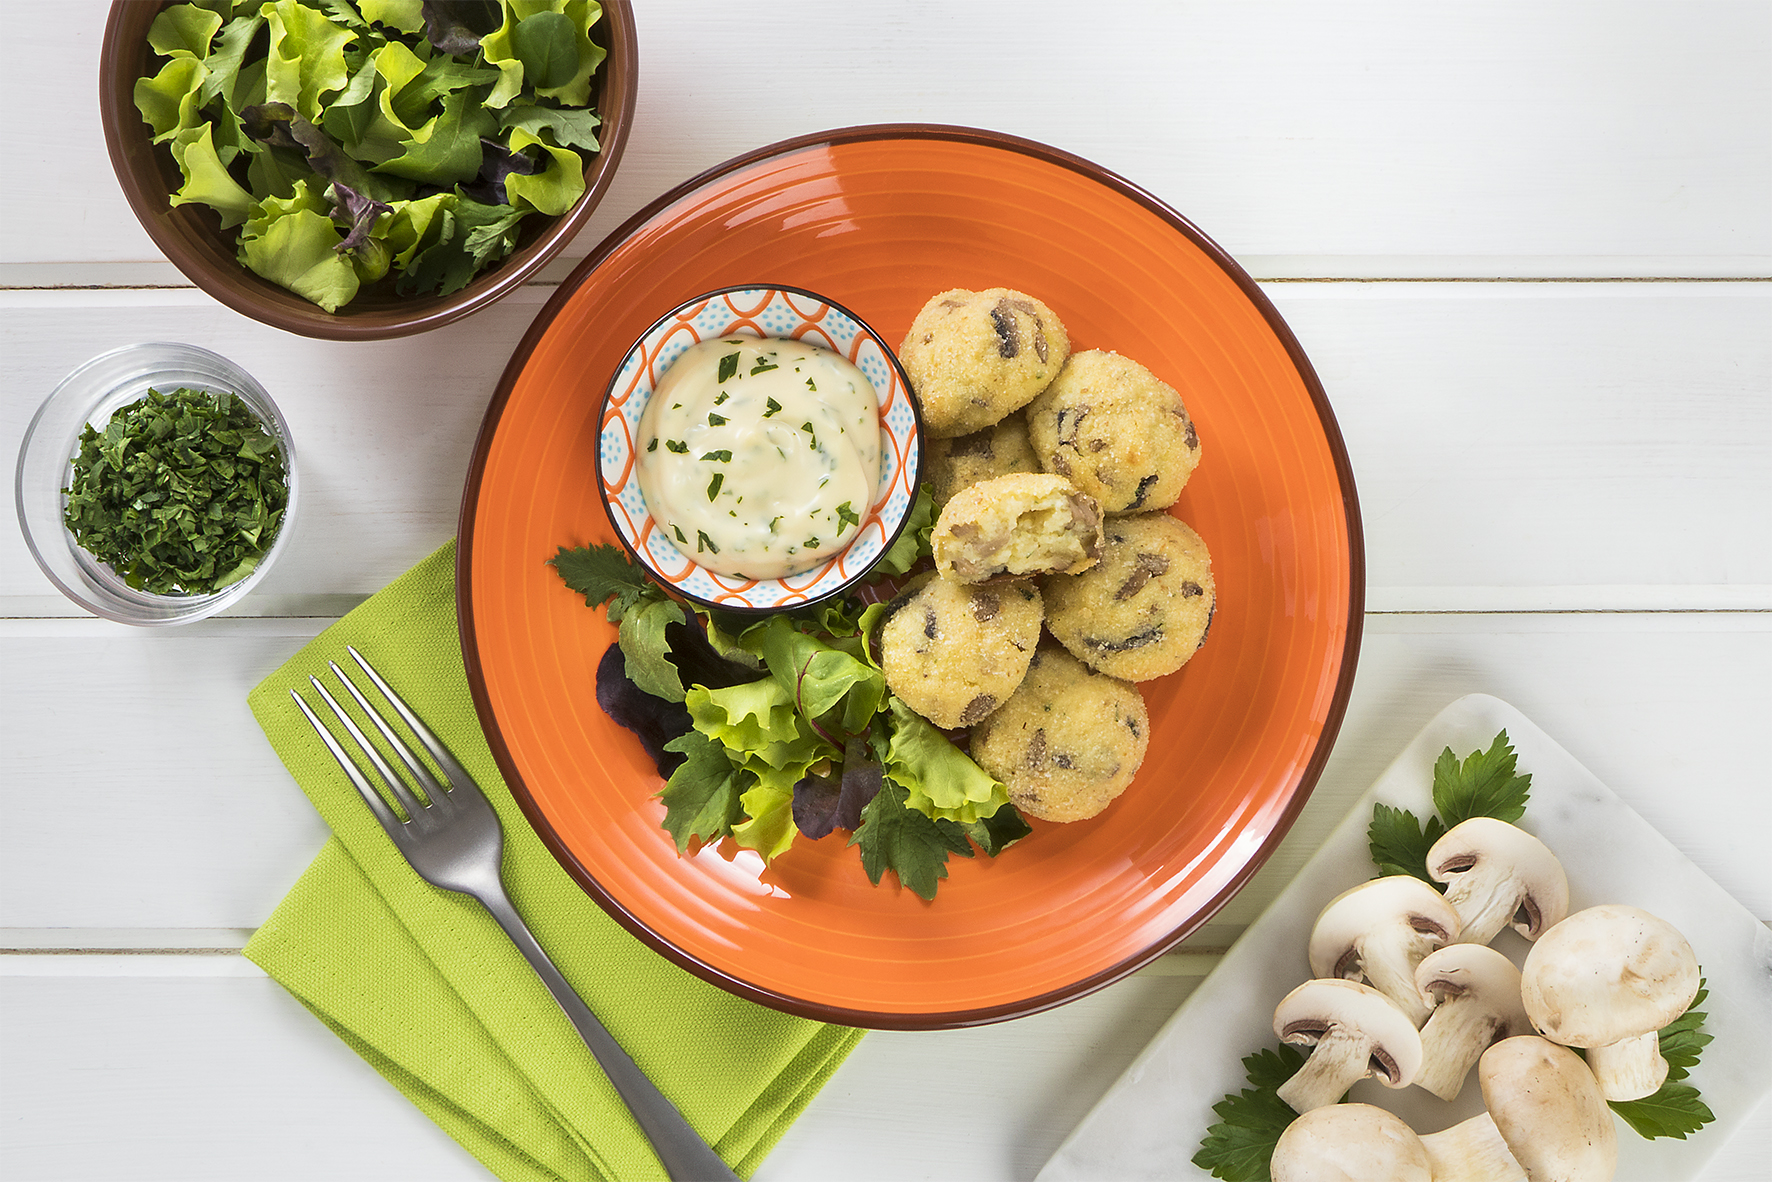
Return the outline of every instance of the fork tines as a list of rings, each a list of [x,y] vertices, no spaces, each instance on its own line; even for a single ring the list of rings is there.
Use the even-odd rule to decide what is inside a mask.
[[[423,797],[416,795],[318,678],[310,676],[309,681],[344,730],[348,732],[381,781],[383,791],[379,791],[295,688],[289,693],[384,828],[391,833],[408,823],[388,805],[389,795],[412,820],[422,819],[430,808],[446,801],[451,791],[473,790],[472,782],[434,734],[353,646],[347,646],[348,653],[439,767],[448,783],[441,783],[338,664],[329,660],[328,666],[409,772]]]

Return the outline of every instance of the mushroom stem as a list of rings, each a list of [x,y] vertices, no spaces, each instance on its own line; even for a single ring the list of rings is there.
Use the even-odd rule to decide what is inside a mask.
[[[1337,1102],[1354,1083],[1372,1073],[1371,1060],[1373,1045],[1371,1038],[1358,1030],[1337,1025],[1331,1027],[1324,1033],[1300,1070],[1277,1089],[1277,1096],[1300,1114]]]
[[[1415,986],[1415,969],[1422,959],[1445,941],[1440,935],[1416,931],[1408,926],[1376,931],[1368,939],[1360,965],[1363,974],[1370,985],[1391,999],[1418,1028],[1428,1019],[1431,1009]]]
[[[1668,1073],[1668,1064],[1659,1052],[1658,1032],[1652,1031],[1645,1034],[1586,1050],[1586,1059],[1604,1097],[1610,1101],[1636,1100],[1652,1095],[1661,1087]]]
[[[1499,1024],[1493,1012],[1479,1006],[1462,1004],[1453,999],[1437,1008],[1422,1029],[1423,1063],[1414,1080],[1415,1084],[1443,1100],[1451,1101],[1459,1094],[1470,1070],[1496,1038]]]
[[[1421,1140],[1427,1151],[1434,1182],[1527,1182],[1527,1174],[1510,1152],[1491,1116],[1484,1113],[1439,1132],[1423,1136]]]
[[[1454,878],[1446,893],[1446,900],[1460,916],[1462,924],[1458,937],[1459,942],[1488,945],[1530,901],[1519,879],[1511,875],[1501,876],[1467,873]]]

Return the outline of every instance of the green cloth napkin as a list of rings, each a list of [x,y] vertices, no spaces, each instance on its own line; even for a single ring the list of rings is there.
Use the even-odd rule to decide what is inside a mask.
[[[411,871],[289,697],[291,687],[318,701],[306,681],[354,644],[441,738],[485,791],[504,824],[504,881],[516,906],[570,983],[667,1097],[742,1176],[753,1170],[856,1043],[862,1032],[796,1018],[741,1000],[677,968],[632,937],[580,891],[533,832],[498,774],[471,703],[460,652],[454,604],[454,543],[450,543],[331,627],[253,690],[248,703],[275,749],[334,834],[280,906],[246,945],[246,953],[495,1174],[502,1179],[620,1180],[663,1177],[662,1167],[580,1038],[519,953],[477,901],[432,887]]]

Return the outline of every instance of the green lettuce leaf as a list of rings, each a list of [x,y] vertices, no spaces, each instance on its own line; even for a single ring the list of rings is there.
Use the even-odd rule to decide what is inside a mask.
[[[403,294],[436,290],[445,295],[466,285],[480,268],[510,253],[518,238],[518,223],[528,210],[507,206],[487,205],[458,195],[455,204],[442,212],[437,237],[412,257],[396,288]]]
[[[321,106],[325,96],[343,90],[350,79],[343,48],[358,37],[354,30],[337,25],[320,12],[293,0],[274,0],[266,5],[263,13],[269,23],[270,37],[266,74],[267,101],[286,103],[311,122],[321,119]]]
[[[200,89],[199,102],[206,105],[219,94],[230,109],[235,109],[235,93],[247,52],[259,28],[265,24],[265,18],[255,11],[232,19],[221,29],[220,38],[204,61],[209,72]]]
[[[525,77],[538,89],[563,87],[574,79],[579,63],[576,29],[572,20],[561,12],[541,11],[521,19],[511,31],[511,47],[524,66]]]
[[[266,199],[290,199],[295,195],[295,184],[304,182],[313,184],[318,188],[324,188],[326,181],[316,177],[301,154],[274,148],[270,144],[253,141],[248,137],[249,160],[247,170],[248,183],[255,194],[264,194]]]
[[[421,248],[433,244],[436,237],[432,232],[434,224],[441,233],[440,214],[454,211],[457,199],[452,193],[439,193],[429,197],[393,203],[393,214],[386,224],[377,228],[392,253],[394,265],[405,269]]]
[[[601,6],[593,0],[538,0],[568,19],[572,23],[577,60],[576,67],[565,82],[556,87],[534,82],[536,96],[557,100],[563,107],[584,107],[590,98],[590,79],[607,53],[590,39],[589,30],[602,16]]]
[[[359,0],[358,6],[364,18],[368,21],[381,24],[405,33],[416,34],[424,32],[424,21],[422,10],[423,0]]]
[[[497,70],[478,68],[445,56],[438,56],[427,62],[420,74],[400,90],[392,105],[396,117],[407,127],[421,125],[434,116],[433,105],[439,100],[458,91],[497,82],[500,76]]]
[[[1032,829],[1013,805],[1005,804],[994,811],[989,817],[964,825],[967,836],[988,856],[994,857],[1032,833]]]
[[[257,212],[259,204],[252,194],[237,183],[219,158],[212,141],[212,128],[209,123],[179,134],[172,142],[171,152],[186,182],[169,200],[173,207],[191,203],[208,205],[220,214],[222,228],[227,229],[244,223]]]
[[[499,126],[506,131],[518,128],[563,147],[578,147],[594,152],[600,148],[594,129],[601,124],[595,111],[588,109],[560,109],[525,103],[512,103],[499,113]]]
[[[876,562],[869,572],[870,576],[901,575],[908,573],[921,559],[932,556],[931,537],[935,521],[933,501],[925,485],[919,485],[916,498],[909,512],[905,526],[894,543]]]
[[[734,752],[754,754],[771,768],[782,768],[804,759],[810,739],[798,728],[796,713],[787,692],[771,677],[754,682],[718,689],[695,686],[686,690],[685,703],[697,730]]]
[[[732,765],[721,745],[698,731],[691,731],[663,745],[665,750],[682,754],[686,759],[671,775],[659,795],[667,808],[663,826],[672,836],[680,854],[686,851],[692,839],[714,841],[731,834],[733,825],[740,817],[739,771]]]
[[[741,794],[740,805],[747,818],[731,826],[733,836],[740,846],[757,851],[767,863],[790,848],[798,834],[792,815],[793,794],[791,788],[785,791],[778,784],[761,781]]]
[[[1008,802],[1006,786],[994,780],[932,725],[895,697],[887,700],[893,728],[881,756],[888,778],[907,789],[906,806],[931,818],[967,825],[992,817]]]
[[[627,675],[641,690],[667,701],[682,702],[686,695],[676,666],[670,659],[670,645],[665,632],[671,624],[682,623],[685,617],[680,607],[669,599],[657,598],[644,601],[639,607],[622,614],[619,625],[619,642],[625,658]]]
[[[338,252],[344,238],[329,216],[331,204],[304,181],[297,181],[292,199],[268,198],[259,204],[260,213],[245,223],[239,248],[242,260],[259,275],[298,294],[330,312],[351,301],[361,284],[350,259]]]
[[[469,91],[458,91],[445,98],[443,112],[413,132],[404,145],[403,154],[374,166],[375,171],[443,187],[471,180],[479,173],[482,161],[481,136],[496,133],[496,119],[486,111]]]
[[[173,57],[154,77],[138,79],[134,85],[133,95],[136,106],[153,133],[153,143],[163,143],[205,122],[200,112],[200,87],[209,74],[203,63],[191,57]]]
[[[552,164],[544,171],[530,176],[514,172],[505,177],[505,189],[512,206],[526,206],[549,216],[557,216],[569,210],[585,192],[584,163],[577,153],[568,148],[553,146],[520,126],[509,130],[509,149],[515,153],[532,146],[541,147],[552,159]]]
[[[149,45],[159,54],[170,57],[186,56],[201,61],[209,57],[212,39],[224,23],[220,14],[186,3],[165,8],[155,17],[147,37]]]
[[[885,679],[878,670],[796,628],[788,615],[771,616],[755,639],[757,650],[774,679],[789,693],[802,716],[813,723],[841,707],[840,727],[846,735],[865,732],[886,695]]]

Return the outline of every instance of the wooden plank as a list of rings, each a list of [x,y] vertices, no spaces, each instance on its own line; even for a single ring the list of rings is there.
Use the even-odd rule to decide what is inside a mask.
[[[1035,139],[1096,160],[1175,205],[1237,256],[1264,256],[1268,273],[1344,276],[1736,276],[1772,274],[1772,80],[1763,66],[1772,50],[1772,10],[1754,0],[1616,4],[1599,0],[1433,5],[1374,0],[1328,6],[1295,0],[1239,5],[1138,0],[1075,19],[1004,19],[991,8],[916,0],[892,6],[776,10],[791,36],[760,19],[739,36],[717,0],[640,4],[641,88],[633,133],[613,190],[571,250],[579,255],[659,192],[737,153],[785,137],[854,124],[908,121],[984,126]],[[92,91],[104,0],[3,0],[9,47],[22,60],[53,62],[56,68],[9,72],[0,82],[6,108],[53,111],[56,116],[9,122],[0,141],[13,168],[40,181],[0,194],[0,257],[10,262],[149,260],[159,257],[123,201],[105,153]],[[742,119],[708,116],[710,77],[728,94],[780,96],[746,105]],[[892,68],[858,70],[858,53]]]
[[[172,633],[144,633],[98,622],[0,625],[0,666],[31,694],[14,693],[0,728],[0,927],[40,929],[248,929],[268,914],[324,840],[324,828],[276,758],[244,706],[247,690],[317,631],[324,621],[223,620]],[[1741,789],[1764,780],[1760,733],[1772,707],[1772,614],[1653,614],[1371,617],[1348,717],[1320,785],[1278,852],[1216,921],[1240,926],[1252,920],[1413,734],[1451,698],[1481,690],[1511,701],[1542,725],[1756,915],[1772,918],[1772,879],[1755,844],[1772,828],[1772,796]],[[79,783],[67,780],[72,751],[79,751]],[[70,931],[71,946],[90,946]]]
[[[7,1070],[0,1074],[8,1177],[96,1182],[100,1179],[293,1182],[325,1177],[451,1182],[489,1175],[273,982],[236,957],[240,971],[217,972],[204,958],[187,957],[0,957],[0,1034],[7,1048]],[[975,1178],[981,1182],[1029,1178],[1185,998],[1196,980],[1145,973],[1047,1014],[975,1030],[920,1034],[875,1031],[866,1037],[756,1174],[758,1182]],[[1772,1148],[1772,1110],[1763,1109],[1711,1162],[1706,1182],[1758,1180]]]
[[[1371,606],[1387,610],[1741,609],[1772,606],[1772,536],[1762,527],[1772,492],[1772,359],[1763,326],[1772,318],[1772,284],[1270,284],[1269,289],[1324,380],[1354,464],[1365,524]],[[273,331],[217,306],[195,291],[17,291],[0,294],[0,342],[17,395],[0,406],[0,436],[19,439],[38,402],[66,373],[97,352],[138,339],[200,340],[262,378],[291,421],[306,489],[291,550],[242,609],[249,614],[328,614],[342,610],[337,598],[369,595],[453,535],[471,445],[503,365],[546,293],[533,287],[443,334],[341,347]],[[78,614],[35,568],[17,531],[4,531],[0,546],[0,615]],[[0,517],[11,517],[11,482],[0,489]]]

